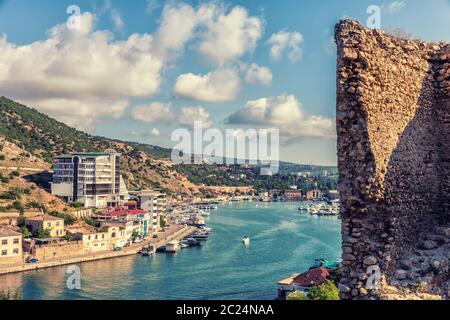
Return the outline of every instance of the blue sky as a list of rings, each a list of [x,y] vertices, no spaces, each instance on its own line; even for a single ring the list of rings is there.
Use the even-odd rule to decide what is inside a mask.
[[[335,57],[332,36],[335,23],[341,18],[355,18],[365,25],[368,5],[380,5],[382,30],[402,28],[416,37],[429,41],[450,41],[450,0],[363,1],[359,0],[249,1],[198,1],[44,0],[0,0],[0,34],[4,35],[0,47],[0,93],[23,102],[70,124],[99,135],[171,147],[170,134],[176,127],[190,127],[193,118],[201,118],[212,128],[280,127],[282,138],[281,159],[293,162],[330,165],[336,163],[336,145],[333,129],[335,113]],[[74,35],[64,29],[68,15],[65,10],[71,5],[78,5],[83,15],[81,31]],[[189,34],[184,34],[189,23],[195,25]]]

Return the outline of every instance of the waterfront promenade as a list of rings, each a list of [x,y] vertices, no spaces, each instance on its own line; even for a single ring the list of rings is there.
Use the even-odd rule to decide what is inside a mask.
[[[152,245],[155,247],[160,247],[175,239],[180,239],[191,233],[195,232],[197,228],[188,226],[176,225],[171,225],[168,229],[158,235],[158,238],[153,238],[138,244],[132,244],[131,246],[123,248],[121,251],[106,251],[93,253],[77,256],[72,256],[65,259],[53,259],[31,264],[24,263],[14,266],[0,266],[0,275],[28,271],[36,270],[58,266],[67,265],[112,258],[128,256],[137,254],[144,246]]]

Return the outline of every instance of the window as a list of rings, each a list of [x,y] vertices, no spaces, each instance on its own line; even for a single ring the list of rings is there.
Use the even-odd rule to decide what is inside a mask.
[[[13,241],[14,244],[19,244],[19,238],[15,238]]]
[[[47,225],[47,227],[51,228],[51,222],[48,222]]]
[[[59,222],[58,222],[56,222],[56,226],[58,226],[59,228],[60,224]]]
[[[15,255],[19,254],[19,249],[14,249],[13,252],[13,254],[17,254]]]
[[[7,250],[2,250],[1,254],[2,256],[6,256],[7,254]]]
[[[2,240],[2,245],[7,245],[8,244],[8,240]]]

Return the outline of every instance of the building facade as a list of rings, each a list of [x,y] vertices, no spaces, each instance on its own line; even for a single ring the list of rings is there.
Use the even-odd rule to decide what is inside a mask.
[[[8,228],[0,226],[0,265],[8,265],[23,262],[22,239],[22,234],[14,231]]]
[[[312,190],[307,192],[307,200],[321,200],[322,198],[322,192],[320,190],[316,189],[317,190]]]
[[[161,216],[165,214],[167,210],[168,201],[165,193],[160,190],[144,190],[130,193],[131,196],[137,200],[138,206],[141,209],[149,213],[150,217],[150,232],[153,234],[157,234],[161,226]]]
[[[303,196],[302,192],[301,190],[293,189],[287,189],[289,190],[284,190],[283,197],[284,200],[289,201],[297,201],[302,200]]]
[[[26,219],[25,225],[31,228],[31,232],[34,233],[39,229],[48,230],[50,233],[50,237],[64,237],[66,233],[65,232],[64,219],[48,215],[45,215]]]
[[[62,198],[69,203],[80,202],[86,207],[103,208],[110,206],[114,207],[128,200],[128,192],[121,174],[120,161],[121,154],[111,150],[107,150],[102,153],[75,153],[56,157],[54,163],[53,181],[51,186],[52,194]]]

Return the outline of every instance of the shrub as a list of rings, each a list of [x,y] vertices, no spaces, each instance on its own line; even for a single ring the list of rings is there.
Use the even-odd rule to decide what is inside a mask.
[[[20,172],[16,170],[15,170],[11,172],[11,175],[15,177],[19,177],[20,176]]]
[[[308,298],[303,292],[295,291],[291,293],[286,297],[286,300],[308,300]]]
[[[5,155],[1,154],[0,155],[0,161],[4,161],[5,159]]]
[[[37,229],[33,235],[35,238],[42,239],[49,238],[50,236],[50,232],[49,230],[45,230],[41,228],[39,229]]]
[[[326,281],[326,282],[318,286],[311,288],[311,289],[308,295],[308,298],[312,300],[339,300],[339,291],[335,284],[329,280]]]
[[[0,199],[9,200],[16,200],[20,199],[23,194],[23,190],[19,188],[15,187],[14,187],[0,195]]]
[[[10,207],[10,209],[14,209],[22,213],[24,213],[25,210],[23,204],[19,201],[14,201],[14,202]]]
[[[19,232],[22,233],[23,237],[26,238],[30,238],[32,234],[31,233],[29,229],[25,226],[23,226],[21,227]]]
[[[74,208],[82,208],[83,206],[84,205],[80,202],[75,202],[70,205]]]

